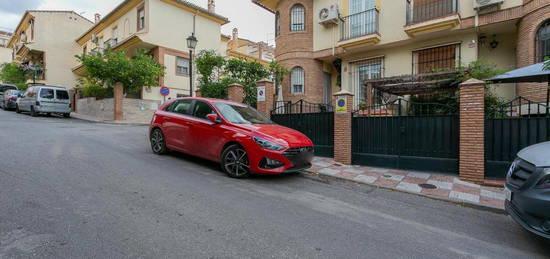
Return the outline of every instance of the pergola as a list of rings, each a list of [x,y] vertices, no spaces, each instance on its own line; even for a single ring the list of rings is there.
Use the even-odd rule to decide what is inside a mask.
[[[459,83],[455,80],[459,72],[455,71],[451,71],[449,72],[439,72],[411,75],[406,75],[365,80],[363,85],[367,86],[370,85],[377,90],[394,95],[408,95],[432,93],[437,91],[456,88]]]

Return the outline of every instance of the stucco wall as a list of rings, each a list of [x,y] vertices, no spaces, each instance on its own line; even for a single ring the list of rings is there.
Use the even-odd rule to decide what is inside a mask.
[[[138,123],[149,123],[154,113],[160,105],[160,101],[153,101],[125,98],[123,99],[123,122]],[[114,119],[114,99],[110,98],[99,100],[94,99],[96,98],[84,98],[77,101],[77,113],[88,116],[94,117],[100,120],[105,120],[109,121]]]
[[[0,65],[4,63],[8,63],[12,62],[12,50],[8,48],[0,47]]]
[[[496,65],[500,69],[507,71],[512,70],[516,68],[516,55],[515,55],[517,44],[516,45],[517,32],[512,33],[496,34],[494,38],[492,35],[487,35],[487,43],[483,46],[479,46],[479,60],[486,61]],[[497,84],[492,86],[491,90],[499,97],[505,100],[510,100],[515,98],[516,90],[516,84]],[[494,49],[490,47],[489,42],[494,40],[498,41],[499,45]]]

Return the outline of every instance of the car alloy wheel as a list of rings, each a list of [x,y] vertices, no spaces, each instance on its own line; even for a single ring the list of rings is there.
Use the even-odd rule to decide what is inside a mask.
[[[223,152],[222,159],[222,167],[225,172],[231,177],[238,178],[242,178],[246,177],[250,175],[248,157],[246,151],[241,146],[237,145],[231,145]]]
[[[150,136],[151,147],[154,153],[157,154],[165,154],[167,151],[164,135],[160,129],[154,129]]]

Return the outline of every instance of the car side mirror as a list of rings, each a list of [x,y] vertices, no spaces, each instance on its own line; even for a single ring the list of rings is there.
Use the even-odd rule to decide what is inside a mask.
[[[221,122],[221,121],[218,116],[217,114],[208,114],[207,116],[208,120],[209,120],[214,123],[216,124],[220,124]]]

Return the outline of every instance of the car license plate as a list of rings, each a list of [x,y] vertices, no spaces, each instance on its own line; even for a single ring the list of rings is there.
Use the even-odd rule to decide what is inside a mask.
[[[512,191],[510,189],[506,188],[505,187],[504,192],[506,200],[511,201],[512,199]]]

